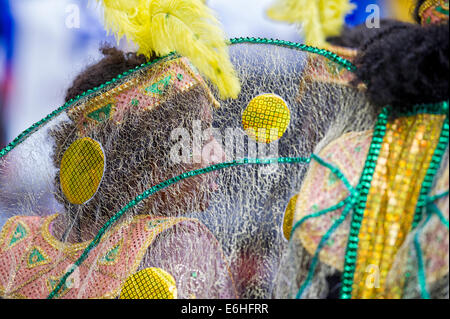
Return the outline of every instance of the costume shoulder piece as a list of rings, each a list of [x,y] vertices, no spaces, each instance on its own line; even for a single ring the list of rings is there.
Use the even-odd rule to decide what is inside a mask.
[[[45,298],[52,292],[64,274],[71,268],[73,263],[82,253],[89,243],[69,244],[61,242],[51,234],[52,222],[59,215],[53,215],[46,218],[32,217],[14,217],[7,222],[2,231],[2,238],[0,258],[0,266],[1,271],[0,285],[2,297],[39,298]],[[58,294],[58,298],[105,298],[118,297],[127,278],[137,272],[149,247],[158,235],[180,223],[199,223],[195,220],[186,218],[153,218],[149,216],[138,216],[130,222],[121,223],[105,235],[81,268],[70,276]],[[14,267],[15,275],[11,277],[8,268]],[[147,295],[151,296],[153,292],[147,291]]]

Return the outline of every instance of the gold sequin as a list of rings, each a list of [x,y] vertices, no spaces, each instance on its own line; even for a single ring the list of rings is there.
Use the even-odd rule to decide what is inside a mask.
[[[70,202],[74,204],[81,204],[85,203],[94,196],[97,191],[104,173],[105,163],[105,157],[102,149],[99,143],[89,138],[83,138],[74,142],[66,151],[63,156],[60,169],[60,181],[63,193]]]
[[[244,129],[250,137],[258,142],[270,143],[281,138],[286,131],[290,122],[290,111],[285,101],[280,97],[274,94],[262,94],[252,99],[243,113],[242,118],[243,127]]]
[[[177,292],[176,283],[173,277],[167,272],[159,268],[146,268],[130,276],[126,281],[121,291],[120,299],[177,299]]]
[[[293,196],[289,202],[287,207],[285,213],[283,221],[283,231],[284,237],[288,240],[290,240],[290,237],[293,225],[293,221],[295,212],[296,205],[298,197],[298,193],[297,195]]]

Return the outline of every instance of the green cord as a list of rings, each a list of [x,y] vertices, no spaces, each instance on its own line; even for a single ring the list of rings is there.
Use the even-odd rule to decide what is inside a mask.
[[[427,211],[427,217],[424,223],[419,226],[414,237],[414,246],[416,253],[418,268],[418,273],[419,283],[421,291],[421,295],[422,299],[429,299],[431,298],[427,289],[426,284],[426,273],[424,264],[423,255],[419,239],[422,232],[425,227],[430,220],[433,213],[437,215],[442,224],[449,230],[449,221],[445,218],[440,210],[434,202],[434,201],[449,195],[449,192],[447,191],[440,194],[430,197],[427,206],[431,211]]]
[[[314,154],[312,154],[311,158],[317,161],[321,165],[326,167],[341,180],[353,196],[354,195],[356,194],[356,190],[352,187],[350,183],[343,173],[342,173],[340,169],[326,162],[318,156]]]
[[[440,209],[439,209],[435,203],[430,203],[428,206],[428,208],[430,208],[432,212],[432,213],[436,214],[442,224],[448,229],[449,229],[449,222],[442,213]]]
[[[414,237],[414,246],[415,248],[418,265],[418,275],[421,292],[421,295],[422,299],[430,299],[430,296],[427,290],[426,285],[426,276],[421,246],[419,241],[419,237],[423,229],[429,221],[432,215],[428,214],[426,219],[424,223],[420,226],[416,233]]]
[[[124,77],[130,75],[143,68],[150,67],[159,62],[165,59],[173,59],[179,56],[175,51],[168,54],[168,55],[161,57],[123,73],[96,88],[90,89],[74,98],[55,110],[39,121],[35,123],[21,133],[10,143],[0,151],[0,159],[29,137],[33,133],[39,128],[67,109],[71,107],[84,97],[92,95],[105,88],[105,86],[113,84]],[[321,55],[330,60],[344,67],[350,71],[354,72],[356,68],[351,62],[341,57],[334,53],[324,49],[320,49],[302,44],[277,39],[255,38],[234,38],[229,40],[230,44],[246,43],[244,42],[263,44],[270,44],[287,47],[291,49],[299,50]]]
[[[316,250],[310,266],[308,274],[306,280],[300,288],[296,296],[296,299],[301,299],[301,297],[304,292],[309,286],[314,275],[315,270],[319,259],[319,255],[323,247],[330,237],[338,227],[342,224],[353,207],[353,203],[349,203],[345,208],[339,217],[322,238]]]
[[[305,222],[309,219],[319,217],[328,213],[339,209],[346,205],[348,203],[349,197],[347,197],[347,198],[341,201],[337,204],[333,206],[315,213],[313,213],[304,217],[297,222],[296,223],[293,227],[291,231],[290,237],[291,239],[297,229],[298,228]]]
[[[427,204],[434,202],[437,200],[442,199],[440,198],[447,197],[449,195],[449,191],[448,190],[446,191],[433,196],[429,197],[427,201]]]
[[[144,68],[152,66],[166,59],[173,59],[179,56],[174,52],[172,52],[165,56],[156,59],[152,61],[138,66],[117,76],[117,77],[95,88],[86,91],[79,95],[75,98],[70,100],[60,107],[55,110],[39,121],[35,123],[25,130],[20,134],[10,143],[0,151],[0,159],[14,149],[18,145],[24,141],[39,128],[57,116],[65,110],[73,106],[83,98],[87,96],[93,95],[99,91],[103,90],[105,87],[110,85],[120,80],[124,77],[128,76]]]

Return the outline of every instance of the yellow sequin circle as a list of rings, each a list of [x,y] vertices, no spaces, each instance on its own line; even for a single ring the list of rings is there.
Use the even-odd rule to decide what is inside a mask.
[[[167,272],[159,268],[146,268],[128,277],[121,291],[120,299],[177,299],[177,292],[176,283],[173,277]]]
[[[102,149],[99,143],[90,138],[86,137],[73,142],[65,152],[63,156],[60,168],[60,181],[62,190],[67,199],[74,204],[84,204],[94,196],[97,191],[104,173],[105,163],[105,157]]]
[[[286,208],[283,221],[283,231],[284,237],[288,240],[290,240],[290,237],[293,226],[293,223],[296,205],[298,197],[298,193],[297,195],[293,196],[289,202]]]
[[[250,137],[258,142],[270,143],[281,138],[286,131],[290,122],[290,111],[285,101],[279,96],[275,94],[262,94],[252,99],[244,111],[242,117],[242,123],[244,129]]]

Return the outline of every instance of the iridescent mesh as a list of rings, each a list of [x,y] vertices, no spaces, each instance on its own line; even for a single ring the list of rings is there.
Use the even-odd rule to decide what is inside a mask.
[[[216,88],[202,84],[198,73],[186,62],[182,72],[164,71],[164,64],[175,56],[135,71],[78,100],[63,113],[53,118],[0,159],[0,225],[9,220],[1,235],[0,272],[0,295],[5,298],[22,297],[47,298],[68,271],[73,271],[54,298],[119,298],[128,278],[148,268],[161,270],[174,278],[178,298],[248,298],[293,297],[307,275],[313,254],[296,235],[287,242],[288,226],[282,227],[288,202],[301,190],[308,167],[311,153],[318,154],[334,140],[346,133],[371,131],[378,112],[366,99],[363,86],[356,88],[348,84],[353,75],[342,66],[320,55],[272,45],[236,44],[230,47],[230,53],[242,85],[242,92],[236,100],[219,100]],[[63,155],[73,143],[85,136],[100,144],[105,158],[104,173],[98,188],[92,198],[83,205],[70,202],[61,189],[60,170]],[[264,93],[281,97],[289,111],[289,121],[283,116],[279,126],[268,123],[279,129],[275,138],[258,143],[247,135],[243,122],[244,111],[252,99]],[[225,167],[178,181],[132,204],[132,200],[153,186],[184,173],[203,168],[211,164],[250,158],[285,158],[306,158],[297,162],[266,165],[245,164]],[[305,297],[324,297],[336,287],[329,287],[328,276],[340,273],[332,263],[320,262]],[[76,270],[72,267],[102,228],[106,231]],[[109,92],[124,86],[128,93],[110,100]],[[106,229],[107,222],[125,207],[126,211]],[[254,112],[248,112],[245,119],[256,122]],[[138,276],[142,280],[151,288],[151,280]],[[138,81],[126,88],[129,79]],[[387,281],[397,276],[389,273]]]

